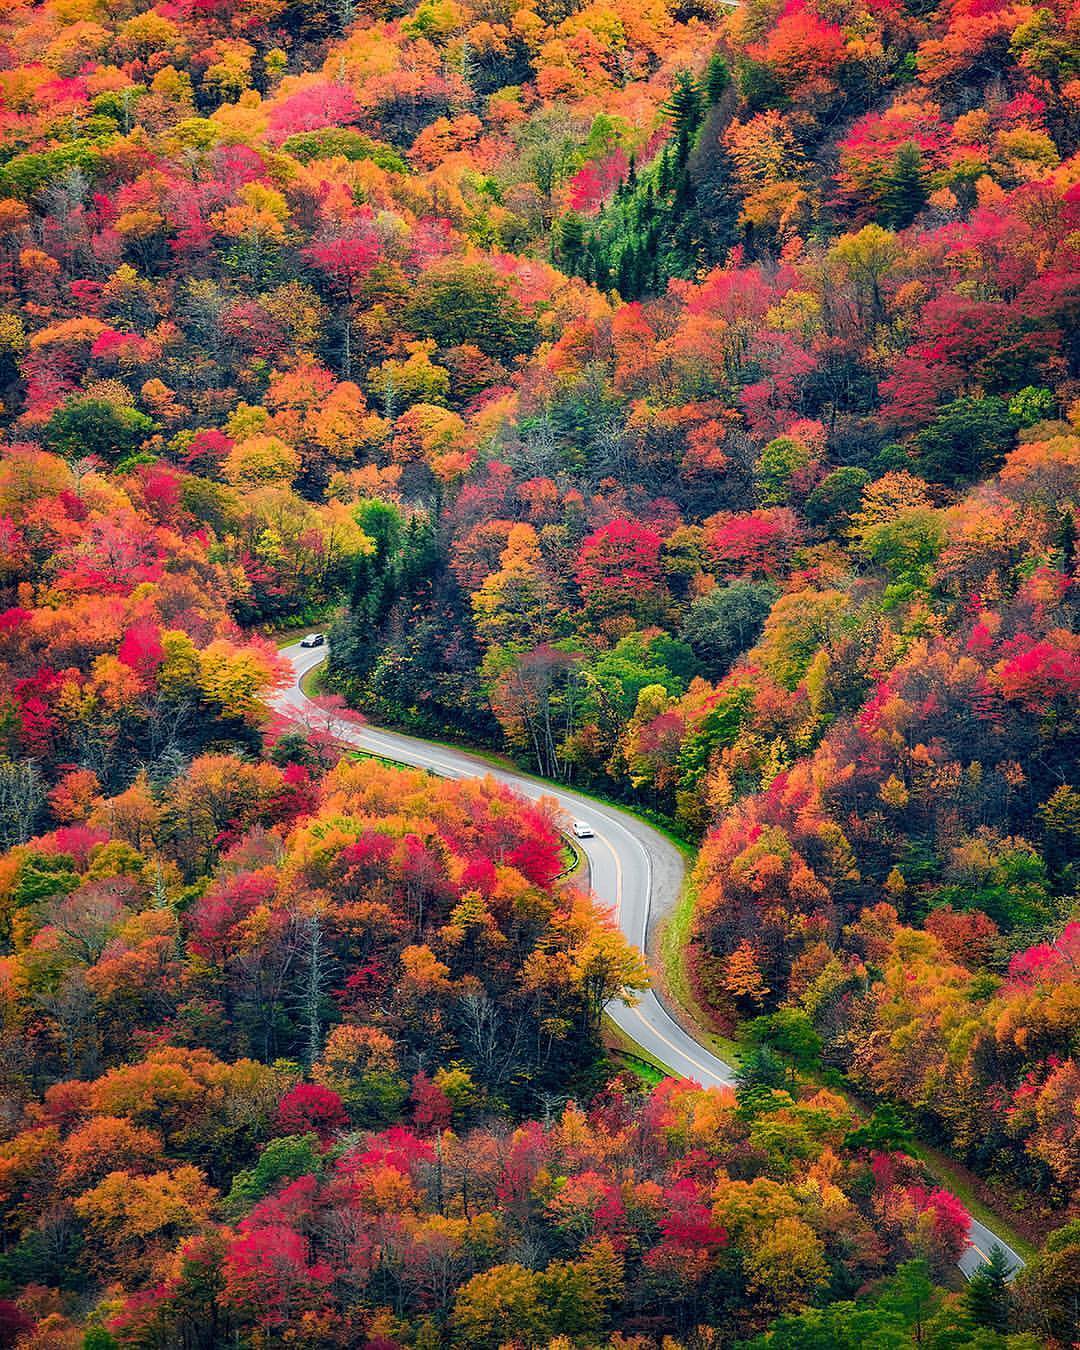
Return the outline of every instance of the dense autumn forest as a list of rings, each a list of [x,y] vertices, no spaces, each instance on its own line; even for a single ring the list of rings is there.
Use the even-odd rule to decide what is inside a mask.
[[[25,1349],[712,1350],[1064,1350],[1080,1342],[1080,655],[1076,583],[1080,458],[1080,11],[1067,0],[418,0],[6,0],[0,22],[0,1345]],[[488,778],[452,781],[341,751],[350,708],[375,723],[476,747],[650,817],[697,850],[683,910],[685,1011],[742,1050],[734,1089],[675,1081],[611,1044],[603,1008],[647,987],[647,965],[567,862],[565,820]],[[937,1156],[1037,1248],[1011,1284],[998,1255],[966,1286],[956,1269],[969,1219]],[[293,671],[277,648],[307,625],[330,634],[311,718],[270,712]]]

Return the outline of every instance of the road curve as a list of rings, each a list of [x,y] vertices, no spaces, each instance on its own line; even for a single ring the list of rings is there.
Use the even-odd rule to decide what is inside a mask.
[[[588,857],[593,892],[611,911],[626,937],[645,952],[652,927],[671,911],[679,896],[686,871],[681,853],[665,836],[635,816],[520,772],[499,767],[465,751],[367,725],[342,724],[334,729],[338,737],[364,751],[451,778],[487,776],[508,785],[526,798],[554,800],[568,817],[588,823],[596,833],[594,838],[575,841]],[[669,1014],[652,990],[647,990],[633,1008],[615,1001],[607,1007],[609,1019],[628,1037],[673,1074],[711,1087],[734,1084],[733,1068],[689,1035]],[[293,664],[294,679],[270,700],[276,711],[302,720],[312,705],[300,686],[304,675],[326,658],[326,646],[306,650],[295,643],[279,653]],[[968,1279],[984,1263],[995,1242],[1018,1271],[1025,1264],[1020,1256],[982,1224],[972,1218],[968,1246],[958,1264]]]

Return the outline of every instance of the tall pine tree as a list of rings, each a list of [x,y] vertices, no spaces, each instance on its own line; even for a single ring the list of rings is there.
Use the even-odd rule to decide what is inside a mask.
[[[928,200],[927,178],[921,152],[914,143],[910,142],[900,148],[893,163],[884,180],[879,214],[884,223],[894,229],[904,229],[913,222]]]

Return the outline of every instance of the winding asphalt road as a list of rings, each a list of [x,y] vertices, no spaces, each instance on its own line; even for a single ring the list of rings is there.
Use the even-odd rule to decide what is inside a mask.
[[[450,778],[489,777],[508,785],[526,798],[554,800],[570,819],[586,822],[596,832],[593,838],[575,841],[588,857],[593,892],[610,908],[625,937],[646,952],[651,929],[671,911],[679,896],[685,873],[683,857],[667,838],[635,816],[519,772],[496,767],[468,752],[369,726],[342,723],[334,728],[334,735],[364,751]],[[624,1034],[675,1075],[708,1086],[733,1085],[734,1069],[699,1043],[673,1019],[650,988],[632,1008],[615,1001],[607,1007],[608,1017]],[[326,646],[306,649],[295,643],[280,653],[293,664],[294,680],[272,698],[274,709],[305,722],[313,707],[301,688],[302,677],[326,658]],[[958,1264],[968,1279],[983,1264],[995,1242],[1018,1271],[1025,1264],[1020,1256],[985,1226],[972,1218],[968,1246]]]

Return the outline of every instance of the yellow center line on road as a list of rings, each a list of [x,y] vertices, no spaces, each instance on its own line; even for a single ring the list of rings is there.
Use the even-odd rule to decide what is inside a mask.
[[[616,892],[615,903],[613,912],[616,924],[619,925],[622,895],[622,872],[621,863],[617,852],[607,837],[598,833],[594,837],[607,848],[613,859],[616,871]]]
[[[650,1023],[645,1017],[639,1006],[634,1005],[631,1010],[651,1033],[694,1068],[704,1075],[720,1076],[697,1060],[670,1040]]]
[[[639,1005],[631,1005],[630,1010],[648,1031],[684,1061],[705,1076],[720,1077],[715,1071],[703,1064],[673,1042],[646,1019]],[[616,871],[616,901],[614,909],[615,920],[618,924],[621,911],[622,891],[622,872],[621,861],[616,850],[606,836],[598,833],[595,838],[607,848],[613,859]],[[669,1069],[674,1070],[674,1065],[668,1065]]]

